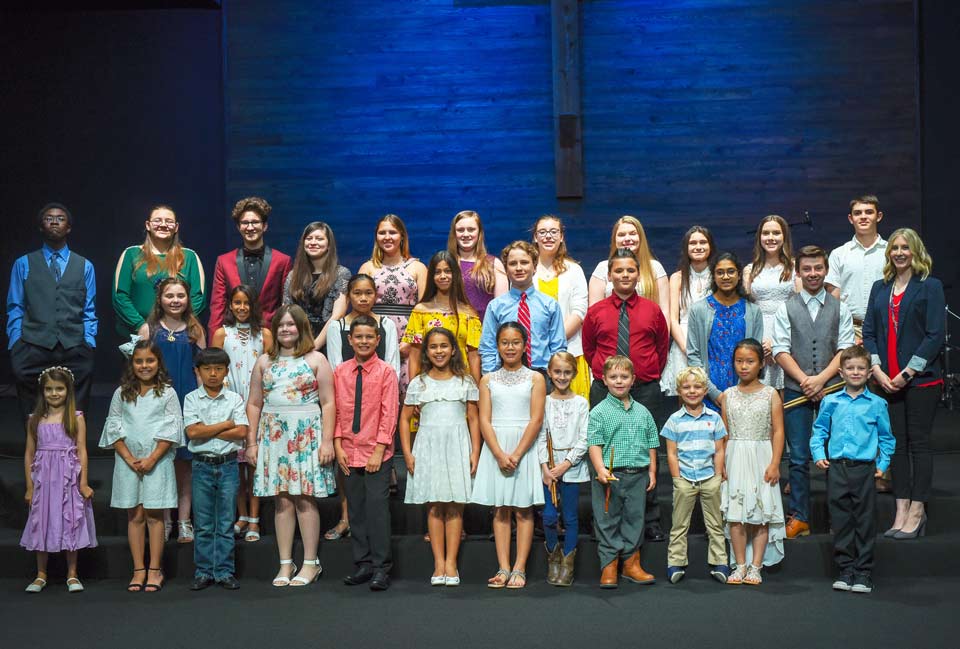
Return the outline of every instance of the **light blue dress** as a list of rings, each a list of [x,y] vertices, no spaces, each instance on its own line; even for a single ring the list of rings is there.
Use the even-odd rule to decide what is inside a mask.
[[[177,394],[171,386],[166,386],[159,397],[152,388],[145,396],[138,396],[134,402],[122,401],[120,387],[114,392],[99,444],[100,448],[114,448],[116,443],[122,440],[133,455],[139,458],[145,457],[153,451],[159,441],[171,441],[171,447],[157,462],[150,472],[142,475],[130,468],[120,456],[116,454],[112,485],[111,508],[129,509],[141,504],[146,509],[158,509],[173,508],[177,506],[177,490],[173,461],[176,448],[184,444],[182,414]]]
[[[544,504],[544,492],[541,480],[541,473],[535,442],[521,458],[515,471],[508,474],[503,473],[488,446],[484,445],[481,451],[471,501],[478,504],[496,506],[527,507]],[[533,370],[523,367],[513,372],[502,368],[490,374],[489,386],[492,408],[492,425],[499,445],[504,452],[511,453],[517,446],[530,419],[530,404],[533,384],[532,380]]]

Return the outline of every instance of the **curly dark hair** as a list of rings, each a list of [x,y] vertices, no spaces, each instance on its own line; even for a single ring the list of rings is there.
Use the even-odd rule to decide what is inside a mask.
[[[244,213],[249,211],[253,212],[259,216],[265,225],[273,208],[270,205],[265,199],[255,196],[240,199],[235,205],[232,211],[231,218],[235,223],[239,223],[239,220]]]

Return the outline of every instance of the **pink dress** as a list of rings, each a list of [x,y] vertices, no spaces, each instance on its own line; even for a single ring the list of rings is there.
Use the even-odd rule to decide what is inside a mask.
[[[373,276],[376,287],[377,300],[373,310],[376,314],[388,317],[396,326],[398,338],[402,340],[412,311],[420,298],[416,280],[407,269],[417,259],[409,258],[400,264],[394,266],[382,265]],[[409,382],[408,364],[405,359],[401,365],[399,377],[400,398],[403,399]]]
[[[69,438],[62,423],[39,423],[37,433],[37,448],[31,469],[34,491],[27,522],[19,544],[29,551],[53,552],[72,551],[97,545],[92,503],[82,497],[79,491],[79,481],[81,470],[75,441]]]

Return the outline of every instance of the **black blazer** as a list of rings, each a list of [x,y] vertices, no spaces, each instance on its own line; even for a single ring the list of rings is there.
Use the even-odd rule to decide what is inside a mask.
[[[913,356],[926,360],[925,369],[915,375],[912,385],[942,379],[940,354],[945,342],[945,298],[942,283],[937,279],[929,276],[925,281],[914,275],[908,284],[903,295],[899,311],[899,326],[897,334],[897,361],[902,372]],[[863,344],[871,354],[879,356],[883,371],[889,373],[887,342],[889,327],[889,301],[893,283],[880,280],[873,284],[863,326]]]

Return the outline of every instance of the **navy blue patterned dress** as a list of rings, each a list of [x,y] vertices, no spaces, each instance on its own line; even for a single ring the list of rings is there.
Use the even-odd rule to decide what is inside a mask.
[[[711,294],[705,299],[714,311],[714,317],[708,341],[707,352],[709,363],[709,378],[721,392],[738,383],[733,363],[733,355],[736,344],[745,337],[745,321],[746,303],[742,298],[730,306],[725,306],[716,300]],[[719,412],[719,408],[709,399],[705,399],[708,406],[715,409]]]

